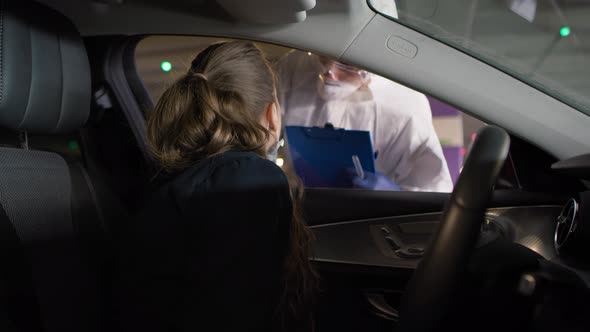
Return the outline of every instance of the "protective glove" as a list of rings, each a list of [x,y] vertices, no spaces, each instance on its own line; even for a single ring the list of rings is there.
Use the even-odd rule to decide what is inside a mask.
[[[354,170],[349,170],[349,173],[352,177],[352,183],[354,188],[357,188],[371,190],[398,191],[402,189],[396,184],[388,177],[379,172],[373,173],[364,171],[365,178],[360,178]]]

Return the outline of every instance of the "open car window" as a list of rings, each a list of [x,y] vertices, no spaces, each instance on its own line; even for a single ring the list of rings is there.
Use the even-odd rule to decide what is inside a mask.
[[[470,143],[475,137],[475,133],[484,123],[441,101],[364,70],[311,52],[296,50],[276,45],[256,42],[276,71],[279,87],[278,96],[287,140],[279,148],[276,163],[282,167],[293,166],[306,187],[450,192],[459,174]],[[154,103],[158,101],[165,89],[187,71],[194,56],[212,43],[230,40],[215,37],[176,36],[152,36],[141,40],[136,49],[137,71]],[[325,137],[338,138],[339,142],[327,141]],[[146,108],[146,117],[151,112]]]

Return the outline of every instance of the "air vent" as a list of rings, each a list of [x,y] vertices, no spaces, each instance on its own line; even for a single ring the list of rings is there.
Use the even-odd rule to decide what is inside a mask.
[[[554,243],[556,251],[559,253],[561,248],[566,244],[568,240],[576,230],[577,225],[578,221],[578,203],[574,199],[570,199],[565,205],[557,219],[557,223],[554,236]]]

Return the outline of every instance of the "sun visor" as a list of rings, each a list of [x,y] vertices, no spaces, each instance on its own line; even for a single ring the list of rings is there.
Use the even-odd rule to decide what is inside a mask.
[[[316,0],[251,0],[247,1],[241,0],[216,0],[230,15],[239,21],[243,21],[252,23],[271,24],[281,24],[302,22],[306,19],[308,11],[314,8],[316,4]]]

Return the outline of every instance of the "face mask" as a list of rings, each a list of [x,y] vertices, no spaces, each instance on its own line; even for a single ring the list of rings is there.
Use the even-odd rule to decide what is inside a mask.
[[[274,147],[271,148],[267,153],[267,159],[273,162],[276,162],[277,160],[278,155],[278,151],[280,147],[280,142],[278,139]]]
[[[327,101],[343,99],[351,95],[358,90],[359,86],[358,85],[346,82],[333,81],[333,80],[320,79],[318,82],[318,92],[320,96],[323,99]]]

